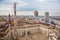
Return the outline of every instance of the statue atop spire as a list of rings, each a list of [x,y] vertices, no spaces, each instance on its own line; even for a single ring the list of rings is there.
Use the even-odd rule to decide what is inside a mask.
[[[14,2],[14,14],[16,17],[16,4],[18,3]]]

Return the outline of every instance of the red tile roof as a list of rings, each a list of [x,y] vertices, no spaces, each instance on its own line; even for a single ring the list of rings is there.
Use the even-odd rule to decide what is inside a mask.
[[[9,27],[8,26],[4,26],[2,27],[1,25],[0,29],[0,33],[1,32],[7,31],[5,30]]]

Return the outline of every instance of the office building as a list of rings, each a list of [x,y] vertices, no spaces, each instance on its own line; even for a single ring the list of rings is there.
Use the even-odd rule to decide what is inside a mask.
[[[45,12],[45,21],[46,23],[49,22],[49,12]]]

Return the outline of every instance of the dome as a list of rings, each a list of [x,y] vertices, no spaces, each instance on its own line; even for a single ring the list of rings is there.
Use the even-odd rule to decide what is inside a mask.
[[[34,16],[38,17],[36,16],[38,16],[38,11],[34,11]]]

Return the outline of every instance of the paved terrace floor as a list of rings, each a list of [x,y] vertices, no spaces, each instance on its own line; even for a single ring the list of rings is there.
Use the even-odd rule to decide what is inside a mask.
[[[28,35],[26,39],[26,35],[24,36],[20,36],[19,40],[49,40],[47,39],[48,37],[47,36],[40,33],[36,33],[34,34]]]

